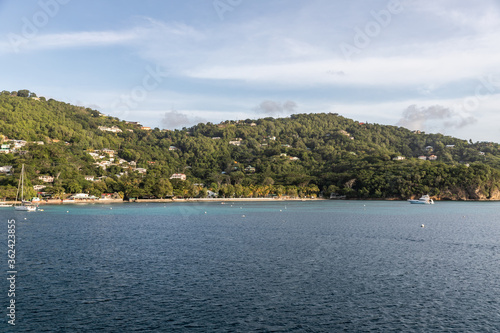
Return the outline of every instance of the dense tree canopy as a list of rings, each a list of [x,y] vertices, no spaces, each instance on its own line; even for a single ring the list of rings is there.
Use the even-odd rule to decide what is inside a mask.
[[[360,123],[335,114],[298,114],[279,119],[269,118],[239,121],[227,121],[220,124],[202,123],[187,129],[167,131],[141,129],[139,125],[102,115],[99,111],[52,100],[46,100],[27,90],[15,92],[3,91],[0,95],[0,140],[7,145],[12,139],[28,141],[27,145],[14,152],[0,154],[0,166],[13,165],[14,174],[0,175],[0,198],[11,198],[15,192],[21,164],[26,164],[27,177],[31,185],[47,185],[37,178],[41,175],[53,176],[54,180],[44,191],[60,198],[64,193],[87,192],[96,196],[106,192],[119,192],[125,197],[165,198],[173,195],[185,197],[207,196],[212,191],[223,197],[310,196],[337,194],[353,198],[406,198],[428,193],[438,198],[457,199],[479,199],[494,198],[499,195],[500,181],[500,150],[497,143],[475,143],[439,134],[415,133],[400,127]],[[111,164],[105,168],[96,165],[97,160],[88,153],[105,149],[116,151],[113,158],[104,154]],[[173,173],[183,173],[188,177],[186,181],[170,179]],[[114,131],[105,131],[102,127],[119,129]],[[115,163],[121,158],[127,163]],[[394,160],[401,155],[405,160]],[[140,172],[140,168],[147,169],[146,173]]]

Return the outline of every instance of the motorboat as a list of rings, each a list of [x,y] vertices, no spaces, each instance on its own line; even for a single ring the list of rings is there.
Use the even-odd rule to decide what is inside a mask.
[[[423,195],[422,197],[417,200],[411,199],[407,200],[412,204],[434,204],[433,198],[432,200],[429,195]]]

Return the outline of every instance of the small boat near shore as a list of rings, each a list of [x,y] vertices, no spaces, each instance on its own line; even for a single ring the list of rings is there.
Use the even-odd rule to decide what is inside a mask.
[[[417,200],[411,199],[410,199],[407,201],[411,204],[434,204],[433,198],[432,200],[429,195],[423,195],[422,197]]]
[[[0,203],[0,208],[8,207],[12,207],[14,205],[5,203]]]

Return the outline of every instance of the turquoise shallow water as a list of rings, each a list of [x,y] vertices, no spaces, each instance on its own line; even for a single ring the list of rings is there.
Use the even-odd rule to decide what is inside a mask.
[[[143,204],[45,206],[44,212],[26,213],[0,209],[3,228],[4,268],[7,263],[7,219],[16,218],[16,269],[16,332],[335,332],[339,331],[472,332],[496,331],[500,326],[500,245],[500,203],[440,202],[432,206],[411,205],[404,202],[347,201],[318,202],[210,203]],[[9,287],[3,278],[2,289],[4,309],[10,300],[5,296]],[[0,325],[0,331],[13,331],[4,320]]]

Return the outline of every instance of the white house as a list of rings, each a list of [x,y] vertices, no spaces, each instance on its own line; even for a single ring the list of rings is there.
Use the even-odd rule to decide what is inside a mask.
[[[92,195],[90,195],[86,193],[77,193],[70,197],[70,198],[75,199],[98,199],[98,198]]]
[[[54,177],[52,176],[45,175],[43,176],[39,176],[38,179],[43,181],[44,182],[49,183],[53,183],[54,181]]]
[[[103,126],[99,126],[98,129],[102,131],[107,131],[117,133],[122,132],[122,130],[116,126],[108,127]]]
[[[243,170],[246,172],[250,172],[254,173],[256,172],[256,168],[251,166],[250,164],[249,166],[248,166]]]
[[[170,178],[171,179],[179,179],[184,181],[185,179],[186,181],[186,175],[181,173],[177,173],[173,174]]]
[[[12,171],[13,166],[4,166],[0,167],[0,173],[11,173]]]
[[[207,189],[207,194],[209,198],[217,198],[218,196],[218,194],[212,191],[208,190]]]

